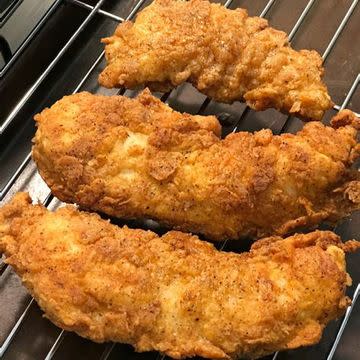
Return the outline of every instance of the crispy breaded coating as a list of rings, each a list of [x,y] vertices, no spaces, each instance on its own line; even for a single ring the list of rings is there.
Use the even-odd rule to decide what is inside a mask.
[[[333,232],[315,232],[305,235],[297,235],[284,239],[274,237],[257,242],[249,253],[239,254],[217,251],[214,246],[188,234],[172,231],[161,237],[149,231],[120,228],[105,221],[97,215],[79,211],[70,205],[53,213],[39,205],[33,206],[29,197],[22,192],[16,196],[11,203],[0,210],[0,250],[5,252],[8,263],[12,265],[49,319],[62,328],[98,342],[113,341],[131,344],[138,351],[158,350],[174,358],[183,358],[197,355],[214,359],[255,358],[280,350],[296,348],[318,342],[327,323],[343,314],[350,301],[345,295],[345,288],[351,281],[345,270],[345,250],[356,250],[360,245],[355,240],[344,245]]]
[[[326,88],[321,79],[323,74],[322,59],[316,51],[303,50],[295,51],[290,46],[286,33],[269,27],[267,20],[257,17],[249,17],[245,9],[229,10],[219,4],[214,4],[201,0],[182,1],[176,0],[156,0],[138,14],[135,23],[126,21],[118,26],[113,36],[104,39],[107,65],[99,78],[100,84],[106,87],[124,86],[131,89],[143,84],[157,91],[168,91],[186,81],[191,83],[201,92],[219,102],[231,103],[238,100],[245,101],[252,109],[261,110],[272,108],[310,120],[320,120],[327,109],[331,108],[332,102]]]
[[[232,134],[221,140],[217,135],[220,129],[215,117],[192,116],[175,112],[145,91],[134,100],[119,96],[107,97],[82,93],[65,97],[50,108],[35,116],[38,128],[34,141],[33,154],[41,175],[56,196],[66,202],[75,202],[83,207],[121,218],[151,218],[179,230],[200,233],[213,240],[233,239],[245,236],[261,237],[276,234],[287,234],[301,227],[314,227],[322,221],[334,222],[360,207],[360,181],[358,172],[349,167],[358,156],[360,150],[356,140],[356,131],[352,125],[345,125],[335,129],[316,122],[306,124],[303,130],[296,134],[273,135],[270,130],[263,130],[254,134],[243,132]]]

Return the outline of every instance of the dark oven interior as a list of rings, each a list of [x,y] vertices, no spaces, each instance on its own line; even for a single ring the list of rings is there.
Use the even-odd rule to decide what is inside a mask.
[[[103,47],[100,43],[101,38],[112,33],[118,23],[133,18],[139,10],[148,4],[149,0],[47,0],[24,0],[20,1],[7,1],[0,5],[1,16],[0,31],[0,202],[5,203],[19,190],[29,191],[32,196],[50,208],[55,208],[60,205],[40,177],[30,156],[31,140],[35,130],[32,116],[66,94],[84,90],[109,95],[117,93],[132,97],[138,92],[121,89],[108,90],[97,85],[97,77],[104,65]],[[293,47],[315,49],[323,56],[325,63],[325,80],[336,106],[325,116],[325,122],[338,111],[346,107],[360,113],[360,48],[358,43],[360,30],[360,7],[357,0],[296,0],[229,0],[221,2],[230,8],[245,7],[252,16],[258,15],[267,18],[274,27],[284,30],[289,34]],[[28,294],[11,268],[5,265],[2,258],[0,265],[0,357],[4,359],[144,359],[161,360],[165,357],[156,353],[136,354],[130,346],[118,344],[96,344],[61,330],[42,317],[42,313],[34,301]],[[223,126],[223,135],[236,131],[255,131],[269,127],[274,133],[295,132],[303,125],[297,118],[288,117],[273,110],[257,113],[242,104],[224,105],[210,100],[186,83],[170,93],[156,95],[175,109],[195,114],[216,114]],[[348,257],[348,269],[353,279],[353,286],[347,291],[353,301],[344,318],[330,324],[319,344],[308,348],[274,354],[267,359],[359,359],[360,349],[358,337],[360,329],[360,306],[356,300],[360,290],[360,270],[357,264],[359,256],[355,254]],[[344,239],[359,238],[360,214],[356,213],[340,223],[334,230]],[[246,246],[235,243],[219,245],[226,251],[242,251]],[[129,226],[155,227],[153,223],[133,223]]]

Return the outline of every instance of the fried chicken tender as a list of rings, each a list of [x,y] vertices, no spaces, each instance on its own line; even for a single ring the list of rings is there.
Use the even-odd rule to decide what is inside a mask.
[[[278,350],[291,349],[318,342],[327,323],[343,314],[350,301],[345,295],[345,288],[351,281],[345,270],[345,250],[356,250],[360,244],[354,240],[345,244],[332,232],[315,232],[305,235],[297,235],[284,239],[274,237],[257,242],[249,253],[239,254],[217,251],[214,246],[188,234],[172,231],[161,237],[152,232],[118,227],[102,219],[97,215],[79,211],[74,207],[68,206],[53,213],[39,205],[33,206],[29,197],[21,192],[0,211],[0,250],[5,252],[8,264],[12,265],[49,319],[62,328],[98,342],[113,341],[131,344],[138,351],[157,350],[175,358],[191,357],[196,355],[215,359],[244,358],[256,358]]]
[[[83,208],[99,211],[120,218],[151,218],[179,230],[202,234],[212,240],[234,239],[246,236],[258,237],[287,234],[301,227],[314,227],[324,220],[333,222],[360,208],[360,173],[349,167],[359,154],[359,146],[356,141],[355,118],[350,111],[342,113],[337,117],[338,128],[334,129],[317,122],[309,123],[297,134],[273,135],[269,129],[253,133],[242,132],[229,135],[223,140],[218,137],[220,126],[215,117],[192,116],[175,112],[146,91],[134,99],[119,96],[107,97],[82,93],[65,97],[50,108],[35,116],[38,128],[34,141],[33,154],[41,175],[56,196],[66,202],[75,202]]]
[[[267,20],[257,17],[249,17],[245,9],[229,10],[219,4],[214,4],[201,0],[184,1],[174,0],[156,0],[138,14],[135,23],[126,21],[118,26],[113,36],[104,39],[107,65],[99,78],[100,84],[106,87],[124,86],[128,88],[134,88],[143,84],[157,91],[167,91],[184,82],[190,82],[201,92],[217,101],[231,103],[237,100],[244,101],[254,110],[264,110],[268,108],[275,108],[285,113],[293,114],[308,120],[320,120],[327,109],[331,108],[332,102],[326,88],[321,79],[323,74],[322,59],[316,51],[302,50],[297,52],[291,48],[286,33],[269,27]]]

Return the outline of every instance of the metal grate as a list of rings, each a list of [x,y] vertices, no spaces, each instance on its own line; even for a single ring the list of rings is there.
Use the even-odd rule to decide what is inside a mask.
[[[225,105],[217,104],[192,89],[190,85],[186,84],[166,94],[155,94],[168,103],[179,110],[202,114],[216,114],[223,123],[225,133],[234,132],[241,130],[254,130],[269,125],[274,132],[293,131],[297,130],[301,124],[298,120],[275,113],[271,110],[260,114],[254,112],[248,107],[243,104]],[[62,58],[66,57],[72,45],[89,25],[93,18],[100,16],[106,21],[121,22],[132,19],[140,8],[148,4],[148,0],[141,0],[135,3],[128,15],[124,18],[110,10],[100,9],[105,6],[114,7],[109,1],[101,0],[91,4],[78,0],[60,0],[60,5],[69,5],[87,10],[88,14],[56,56],[22,97],[0,126],[0,136],[8,129],[25,105],[33,96]],[[46,185],[40,179],[34,168],[29,152],[0,192],[0,200],[7,201],[13,193],[19,189],[37,187],[35,192],[43,201],[44,205],[54,209],[61,203],[52,196]],[[330,57],[338,41],[345,33],[349,23],[355,16],[355,12],[359,13],[358,0],[352,0],[348,5],[338,24],[326,43],[321,55],[326,63]],[[353,304],[347,311],[340,325],[333,325],[333,333],[328,336],[330,343],[329,351],[320,353],[317,357],[330,360],[335,356],[336,351],[354,308],[360,291],[360,287],[358,283],[352,294]],[[104,346],[99,345],[89,358],[103,360],[116,358],[117,354],[122,352],[132,359],[151,359],[162,360],[166,357],[155,353],[136,355],[128,348],[113,344],[108,344]],[[307,24],[311,24],[314,20],[312,13],[315,7],[324,5],[326,0],[311,0],[304,3],[292,25],[288,30],[290,41],[294,40]],[[18,319],[7,334],[0,348],[0,357],[7,357],[7,350],[16,340],[17,334],[24,327],[24,323],[36,305],[33,299],[28,299]],[[67,342],[75,336],[57,329],[53,331],[53,335],[47,344],[46,353],[39,358],[52,359],[63,358],[63,352]],[[340,99],[339,104],[334,106],[334,113],[348,106],[353,102],[353,109],[360,113],[359,104],[354,99],[360,80],[359,67],[360,53],[353,60],[357,71],[345,94]],[[246,7],[253,6],[260,9],[257,14],[262,17],[267,17],[271,12],[275,17],[280,0],[258,1],[247,2],[228,0],[222,3],[227,7]],[[80,80],[73,93],[83,90],[92,89],[87,85],[92,77],[98,72],[104,57],[104,52],[101,52],[84,76]],[[0,259],[0,285],[11,270]],[[296,359],[296,353],[292,354],[275,353],[270,359]],[[223,242],[218,248],[226,250],[233,250],[236,245]],[[134,97],[137,92],[120,89],[116,93]],[[90,344],[79,338],[75,342],[79,346],[90,348]],[[248,126],[250,116],[256,125]],[[349,224],[339,225],[348,229]],[[351,231],[344,231],[351,238]],[[265,118],[273,119],[269,124]],[[301,354],[301,358],[307,357]]]

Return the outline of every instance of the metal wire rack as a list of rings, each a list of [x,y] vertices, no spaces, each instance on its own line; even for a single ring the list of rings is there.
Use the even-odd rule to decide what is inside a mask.
[[[133,19],[136,14],[149,1],[141,0],[135,3],[128,15],[124,18],[110,11],[102,10],[107,0],[100,0],[93,4],[78,0],[58,0],[51,9],[41,21],[35,30],[37,32],[43,23],[53,14],[57,7],[66,3],[76,7],[80,7],[88,11],[88,14],[58,53],[32,85],[25,93],[0,126],[0,136],[8,129],[25,104],[29,101],[37,90],[62,58],[66,56],[70,47],[87,27],[93,18],[100,15],[107,19],[118,23]],[[20,188],[23,181],[21,177],[29,170],[33,169],[34,165],[31,160],[31,154],[28,153],[20,165],[14,172],[0,192],[0,200],[6,202],[12,192]],[[330,37],[322,54],[324,62],[329,58],[337,42],[344,32],[355,11],[358,11],[358,0],[353,0],[341,18],[336,29]],[[354,308],[360,292],[360,284],[356,285],[352,296],[353,304],[348,309],[340,325],[334,334],[330,350],[327,354],[322,354],[322,358],[329,360],[333,358]],[[25,305],[23,311],[5,338],[0,348],[0,358],[6,357],[7,350],[14,340],[17,334],[35,303],[31,297]],[[290,42],[294,39],[306,22],[311,21],[311,13],[313,8],[320,0],[310,0],[303,7],[289,32]],[[252,111],[245,105],[235,105],[235,111],[238,115],[237,119],[228,125],[226,132],[236,132],[243,128],[243,123]],[[48,351],[42,358],[48,360],[56,358],[68,333],[59,330],[52,343],[48,344]],[[333,110],[338,111],[348,106],[357,90],[360,80],[360,73],[357,73],[354,78],[341,102],[335,105]],[[86,89],[85,85],[89,78],[94,73],[104,57],[104,52],[101,52],[74,90],[73,94],[82,89]],[[201,95],[197,95],[196,113],[203,114],[212,112],[213,104],[211,100]],[[115,344],[107,344],[101,348],[98,355],[92,354],[91,358],[105,360],[114,357]],[[42,192],[46,194],[43,198],[44,205],[50,208],[55,208],[59,205],[59,201],[53,197],[45,184],[41,182]],[[277,132],[291,131],[298,126],[297,121],[289,116],[281,119]],[[160,100],[179,106],[174,100],[182,95],[181,89],[164,94],[159,94]],[[278,0],[267,0],[258,15],[265,18],[275,7]],[[152,353],[148,355],[141,355],[135,358],[148,358],[162,360],[166,357],[159,354]],[[227,7],[238,7],[243,5],[238,1],[228,0],[222,4]],[[0,259],[0,280],[8,270],[7,266]],[[228,118],[231,114],[222,111],[215,111],[216,116]],[[24,43],[24,47],[29,44],[35,33],[31,33]],[[276,353],[268,359],[274,360],[282,356]],[[224,242],[218,247],[225,250],[228,244]],[[116,92],[122,94],[126,93],[125,89],[121,89]],[[126,92],[130,97],[134,92]],[[22,47],[17,55],[20,56]],[[185,85],[188,90],[190,85]],[[130,356],[135,359],[134,355]]]

